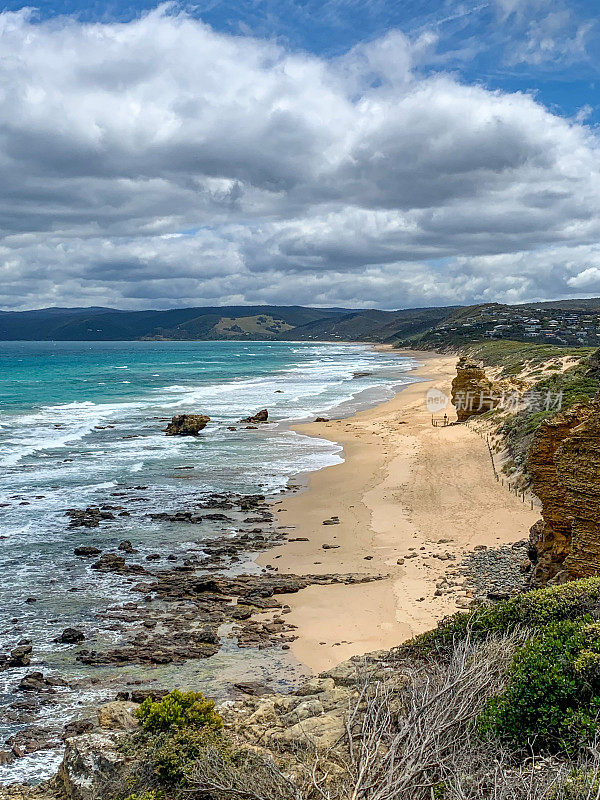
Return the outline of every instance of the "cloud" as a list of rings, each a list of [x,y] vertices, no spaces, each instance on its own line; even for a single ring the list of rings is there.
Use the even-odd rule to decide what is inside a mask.
[[[462,83],[447,73],[422,74],[421,67],[437,40],[425,32],[413,40],[397,30],[329,59],[292,51],[270,41],[220,34],[171,6],[164,6],[132,22],[83,24],[70,18],[36,22],[28,11],[0,14],[0,273],[4,308],[93,303],[135,308],[246,301],[392,307],[489,299],[527,299],[547,294],[545,259],[552,263],[552,290],[562,294],[585,288],[570,281],[589,266],[587,250],[600,235],[599,145],[595,133],[580,122],[556,117],[527,94],[494,91]]]

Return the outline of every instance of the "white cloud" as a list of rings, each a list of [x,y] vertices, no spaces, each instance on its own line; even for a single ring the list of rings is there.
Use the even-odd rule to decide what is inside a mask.
[[[26,11],[0,14],[0,273],[4,308],[93,303],[140,307],[236,301],[396,306],[488,299],[525,299],[546,293],[544,259],[551,261],[554,293],[580,288],[569,280],[588,266],[586,249],[600,234],[599,146],[595,134],[580,123],[554,116],[528,95],[502,93],[462,84],[450,75],[421,76],[418,66],[436,41],[426,33],[413,41],[398,31],[330,60],[288,51],[272,42],[222,35],[186,15],[162,8],[130,23],[82,24],[70,19],[35,23]]]

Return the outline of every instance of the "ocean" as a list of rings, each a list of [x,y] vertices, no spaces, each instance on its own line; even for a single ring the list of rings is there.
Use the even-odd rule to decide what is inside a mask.
[[[409,374],[413,361],[360,344],[213,341],[206,342],[0,342],[0,652],[6,652],[23,639],[32,640],[34,655],[31,666],[0,671],[0,744],[34,720],[41,727],[74,718],[123,678],[123,669],[75,665],[69,646],[54,642],[64,628],[77,625],[110,641],[111,630],[98,630],[97,613],[110,605],[131,601],[131,593],[115,575],[91,572],[89,560],[74,557],[74,547],[83,544],[114,551],[122,539],[130,540],[142,559],[162,546],[183,557],[193,543],[198,548],[198,530],[191,541],[189,525],[161,525],[137,514],[91,529],[70,529],[65,509],[100,505],[117,495],[147,512],[177,510],[204,493],[230,491],[273,496],[285,491],[294,476],[341,462],[342,452],[337,444],[290,431],[291,424],[318,416],[341,417],[391,397],[413,378]],[[177,668],[178,682],[215,692],[230,675],[269,668],[269,661],[281,655],[237,651],[233,642],[212,658]],[[81,691],[55,692],[50,701],[19,712],[17,682],[32,669],[62,676]],[[0,783],[39,780],[51,774],[60,759],[60,745],[34,752],[0,768]],[[166,437],[163,431],[167,418],[179,413],[207,413],[212,420],[198,438]],[[236,422],[267,407],[271,423],[251,431]],[[172,666],[155,671],[155,681],[173,680]],[[127,675],[145,676],[143,667],[129,668]]]

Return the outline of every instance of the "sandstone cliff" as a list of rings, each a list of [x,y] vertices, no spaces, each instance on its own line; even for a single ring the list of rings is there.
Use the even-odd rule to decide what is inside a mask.
[[[600,398],[588,404],[579,404],[543,422],[534,436],[528,459],[528,470],[532,480],[532,488],[542,503],[542,519],[531,528],[530,537],[535,565],[531,580],[533,585],[542,586],[550,580],[561,581],[600,573]]]
[[[458,422],[462,422],[472,417],[486,412],[494,407],[493,392],[493,384],[487,377],[485,371],[480,363],[473,360],[463,355],[457,363],[457,374],[453,381],[451,390],[452,402],[456,409]]]

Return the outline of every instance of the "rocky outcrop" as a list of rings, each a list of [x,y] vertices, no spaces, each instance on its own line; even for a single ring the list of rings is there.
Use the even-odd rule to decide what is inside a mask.
[[[493,383],[488,379],[481,363],[475,361],[463,355],[457,363],[457,374],[452,382],[451,393],[452,403],[456,410],[458,422],[462,422],[470,418],[484,413],[494,408]]]
[[[268,409],[263,409],[254,415],[240,420],[240,423],[256,424],[261,423],[266,423],[268,420]]]
[[[600,400],[590,406],[589,413],[583,422],[561,446],[555,455],[555,460],[558,476],[571,522],[571,549],[564,562],[564,566],[570,579],[600,574]]]
[[[164,431],[169,436],[197,436],[206,426],[210,420],[210,417],[205,415],[184,414],[180,415],[175,415],[167,426]]]
[[[544,421],[535,434],[528,458],[528,471],[532,479],[532,487],[542,504],[542,519],[530,529],[531,556],[535,564],[531,579],[532,586],[542,586],[550,581],[557,582],[600,573],[600,400],[587,404],[579,404]]]
[[[571,547],[571,524],[566,505],[564,493],[558,479],[555,457],[557,449],[581,422],[585,407],[576,407],[568,411],[557,414],[542,423],[533,438],[528,457],[527,468],[532,480],[532,489],[542,504],[542,519],[531,528],[530,541],[535,564],[531,579],[532,586],[543,586],[563,569],[563,563]]]
[[[127,772],[128,760],[119,746],[126,732],[118,731],[95,730],[95,731],[67,739],[63,761],[59,768],[58,777],[63,796],[69,800],[106,800],[106,798],[122,796],[124,791]]]
[[[17,667],[25,667],[30,665],[32,653],[32,644],[30,640],[25,639],[20,641],[16,647],[11,650],[8,654],[0,654],[0,670]]]
[[[109,730],[131,731],[138,727],[138,722],[135,713],[139,707],[137,703],[125,700],[117,700],[105,704],[99,707],[97,713],[98,723],[101,728]]]

